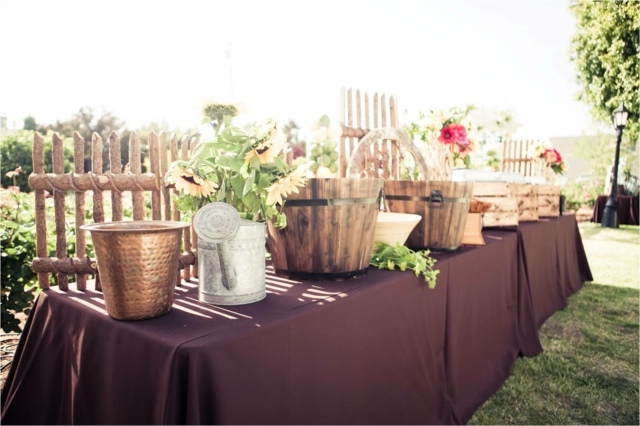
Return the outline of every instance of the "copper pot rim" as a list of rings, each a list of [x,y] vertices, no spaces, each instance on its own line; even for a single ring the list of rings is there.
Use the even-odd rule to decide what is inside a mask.
[[[191,226],[192,223],[176,221],[150,220],[131,220],[129,221],[124,221],[104,222],[82,225],[80,229],[93,232],[113,233],[118,232],[135,232],[150,233],[163,232],[173,230],[183,229]]]

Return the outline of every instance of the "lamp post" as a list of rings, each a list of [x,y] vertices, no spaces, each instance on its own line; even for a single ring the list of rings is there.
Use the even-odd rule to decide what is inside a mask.
[[[603,217],[601,224],[602,227],[613,228],[618,228],[619,224],[618,220],[616,199],[617,195],[617,183],[619,160],[620,145],[623,131],[627,121],[629,111],[624,107],[624,102],[622,102],[619,107],[613,111],[613,119],[616,129],[616,135],[617,135],[615,156],[613,174],[613,180],[609,197],[605,205]]]

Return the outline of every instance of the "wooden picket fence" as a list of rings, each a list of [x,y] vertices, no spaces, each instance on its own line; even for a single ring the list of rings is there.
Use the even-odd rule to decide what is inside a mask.
[[[339,177],[346,177],[349,161],[361,139],[372,130],[382,128],[398,128],[396,101],[395,96],[390,96],[387,103],[387,95],[375,93],[371,96],[368,92],[361,93],[359,89],[348,88],[342,87],[340,95],[340,123],[342,130],[339,147]],[[399,170],[399,159],[400,153],[397,143],[392,140],[383,140],[371,145],[371,158],[377,158],[382,164],[389,165],[383,170],[392,170],[386,174]]]
[[[186,135],[180,139],[174,133],[170,138],[164,131],[158,135],[154,132],[149,133],[149,151],[150,173],[142,173],[140,137],[135,133],[130,134],[129,151],[129,163],[123,169],[121,155],[121,142],[119,134],[113,131],[109,137],[109,170],[103,171],[103,138],[95,132],[92,136],[91,145],[92,172],[84,173],[85,142],[78,132],[73,133],[74,152],[74,170],[64,171],[63,139],[55,133],[52,139],[52,173],[45,173],[44,140],[40,134],[35,132],[33,146],[33,172],[29,177],[29,186],[34,190],[36,215],[36,255],[32,264],[33,270],[38,273],[39,286],[43,289],[50,288],[50,274],[56,274],[59,288],[67,291],[70,275],[76,275],[77,290],[86,290],[87,275],[96,275],[96,289],[101,290],[95,259],[87,256],[85,232],[79,228],[85,224],[85,204],[88,193],[92,193],[93,209],[93,223],[105,222],[104,194],[110,191],[112,222],[125,220],[123,213],[123,196],[131,192],[133,220],[145,220],[147,215],[145,207],[145,194],[151,193],[151,220],[180,220],[180,214],[171,199],[172,190],[164,185],[164,176],[170,163],[178,159],[188,159],[192,148],[198,143],[199,135]],[[180,264],[185,281],[197,275],[196,235],[190,227],[190,232],[183,232],[183,252],[180,257]],[[47,232],[48,218],[45,211],[46,191],[54,195],[54,212],[53,225],[56,231],[55,257],[50,257],[47,248]],[[67,223],[72,221],[75,225],[75,253],[71,258],[67,253]],[[65,201],[68,192],[74,192],[74,217],[67,217]]]

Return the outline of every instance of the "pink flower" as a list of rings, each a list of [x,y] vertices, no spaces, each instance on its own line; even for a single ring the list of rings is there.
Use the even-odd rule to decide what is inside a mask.
[[[458,123],[453,123],[443,128],[440,132],[439,141],[445,144],[450,144],[455,143],[461,146],[465,146],[469,144],[465,127]]]
[[[556,155],[557,159],[556,160],[557,163],[562,163],[563,161],[561,154],[554,148],[553,150]]]
[[[550,148],[546,148],[543,154],[543,157],[547,163],[552,164],[559,162],[559,156],[558,152],[554,149]]]

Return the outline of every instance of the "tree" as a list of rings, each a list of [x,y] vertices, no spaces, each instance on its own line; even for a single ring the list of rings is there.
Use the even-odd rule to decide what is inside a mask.
[[[31,116],[27,116],[29,117],[24,118],[24,122],[23,129],[26,130],[36,130],[37,126],[36,119]]]
[[[73,117],[71,120],[63,121],[58,120],[55,124],[40,127],[39,130],[42,134],[52,131],[57,133],[64,138],[73,138],[73,131],[77,131],[83,138],[85,142],[85,170],[89,172],[91,165],[91,141],[93,133],[99,134],[103,139],[103,165],[105,171],[110,164],[109,157],[109,136],[112,131],[116,131],[121,137],[121,142],[122,160],[124,166],[128,161],[128,139],[123,141],[122,136],[125,130],[125,123],[109,112],[105,112],[102,116],[96,117],[91,107],[82,107]]]
[[[600,1],[582,0],[571,0],[570,9],[577,19],[577,30],[571,41],[571,60],[575,63],[578,81],[583,88],[577,99],[585,102],[591,109],[592,116],[597,120],[606,123],[612,123],[612,111],[623,101],[630,112],[627,126],[624,133],[623,150],[634,151],[639,132],[638,120],[639,106],[638,100],[639,86],[639,71],[638,48],[640,41],[639,29],[640,23],[640,3],[636,0]]]

